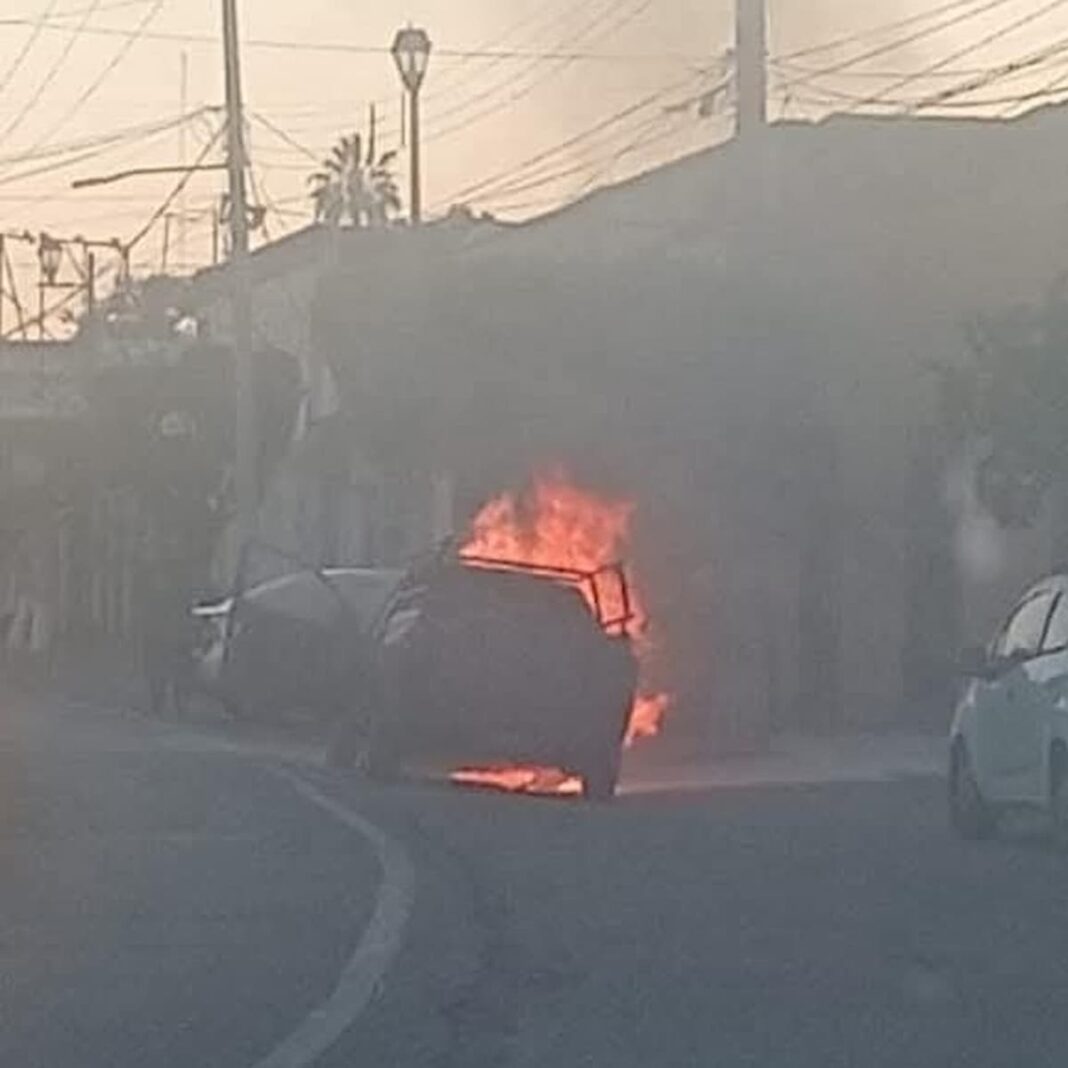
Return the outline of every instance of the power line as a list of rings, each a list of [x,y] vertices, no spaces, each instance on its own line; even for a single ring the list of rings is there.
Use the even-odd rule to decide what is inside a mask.
[[[140,7],[152,0],[112,0],[112,2],[97,5],[96,11],[101,12],[133,7]],[[55,19],[73,18],[83,15],[86,11],[86,5],[78,8],[66,9],[54,13],[51,17]]]
[[[571,0],[562,11],[548,12],[548,19],[536,17],[547,13],[535,10],[533,18],[529,17],[514,26],[511,32],[503,34],[498,40],[502,42],[522,27],[527,27],[532,22],[541,24],[527,37],[531,45],[527,49],[513,48],[509,53],[492,47],[493,42],[483,45],[481,52],[496,52],[479,67],[478,75],[481,80],[512,58],[524,53],[534,60],[550,60],[565,55],[567,48],[584,34],[572,24],[587,13],[590,5],[582,0]],[[450,82],[455,83],[463,69],[473,60],[474,56],[464,58],[445,70],[445,91],[440,91],[438,78],[429,92],[424,95],[424,104],[432,123],[442,117],[434,112],[442,110],[434,105],[464,89]],[[549,49],[538,50],[533,43],[555,30],[555,44]],[[503,87],[513,84],[518,76],[513,69]],[[665,54],[665,62],[675,62],[674,57]],[[497,82],[490,91],[497,92],[502,86]],[[588,53],[599,56],[604,53]]]
[[[435,49],[435,57],[454,59],[500,59],[520,61],[532,59],[552,59],[614,63],[671,63],[679,61],[699,61],[704,55],[671,52],[609,53],[560,49],[551,51],[492,49],[472,49],[441,47]],[[242,47],[279,51],[377,55],[390,55],[390,46],[326,41],[300,41],[250,38],[242,41]],[[149,31],[140,35],[143,39],[215,46],[219,45],[218,37],[208,34],[168,31]],[[79,31],[89,35],[128,37],[137,31],[120,27],[91,26]],[[0,18],[0,26],[24,26],[33,24],[29,18]],[[63,25],[47,21],[43,27],[48,30],[67,30]]]
[[[859,55],[832,64],[809,74],[791,83],[791,87],[807,85],[817,79],[836,74],[869,60],[901,49],[909,45],[976,18],[989,11],[1005,5],[1014,0],[984,0],[979,7],[956,15],[933,26],[927,27],[908,36],[874,47]],[[787,56],[781,58],[788,59],[795,57]]]
[[[1016,94],[1008,94],[965,101],[955,100],[945,100],[937,105],[938,109],[976,112],[1008,105],[1010,111],[1016,110],[1017,106],[1036,101],[1058,99],[1068,90],[1068,71],[1045,87]],[[840,90],[823,89],[790,98],[793,102],[815,106],[832,107],[838,104],[847,103],[853,106],[850,110],[857,108],[865,101],[863,97]],[[906,100],[888,100],[880,102],[877,106],[896,109],[917,110],[922,103],[920,99]],[[1006,117],[1002,113],[997,117]]]
[[[529,58],[524,67],[518,70],[512,69],[504,78],[493,81],[475,97],[469,95],[443,109],[428,108],[428,121],[424,137],[428,140],[433,136],[436,128],[440,128],[441,121],[458,114],[516,84],[517,80],[522,79],[542,65],[551,61],[549,54]],[[569,42],[580,41],[602,20],[616,10],[624,0],[596,0],[588,6],[594,9],[593,17],[584,21],[580,27],[569,28],[556,42],[552,51],[556,52]],[[570,14],[588,14],[584,4],[570,10]],[[489,68],[500,66],[503,60],[499,60]],[[602,6],[597,10],[598,2]]]
[[[564,58],[549,60],[551,66],[539,74],[537,68],[545,61],[539,60],[530,66],[525,73],[532,73],[534,78],[525,85],[513,89],[509,94],[499,101],[458,119],[453,123],[435,129],[431,123],[425,139],[429,144],[452,134],[517,103],[532,92],[549,77],[557,75],[569,66],[572,60]],[[620,16],[600,33],[600,40],[610,36],[641,15],[652,5],[653,0],[639,0],[630,8],[622,11],[622,2],[616,2],[593,19],[579,33],[580,37],[587,36],[596,30],[599,23],[615,11]],[[500,89],[505,89],[514,84],[514,78],[472,99],[475,106]],[[456,108],[438,116],[439,120],[451,114],[467,110],[468,104],[461,108]]]
[[[249,116],[281,141],[302,154],[318,165],[320,161],[318,155],[295,139],[283,129],[260,113],[251,111]]]
[[[931,19],[943,14],[979,3],[982,0],[952,0],[932,9],[866,30],[857,32],[775,57],[778,61],[786,61],[841,49],[899,29],[903,29]]]
[[[93,0],[92,4],[86,8],[80,23],[69,35],[62,52],[30,98],[0,135],[0,142],[6,140],[22,123],[40,100],[62,68],[77,42],[86,30],[90,20],[100,4],[101,0]]]
[[[534,9],[497,37],[483,41],[476,50],[484,52],[493,51],[523,30],[528,29],[532,24],[539,27],[526,37],[532,43],[547,31],[571,20],[584,6],[583,0],[567,0],[562,9],[554,13],[535,3]],[[429,105],[453,94],[457,90],[454,84],[465,70],[478,57],[472,56],[461,57],[458,62],[445,70],[443,78],[436,80],[434,86],[424,97],[424,104]],[[483,77],[506,61],[503,57],[484,57],[484,65],[480,67],[479,76]]]
[[[0,79],[0,95],[5,91],[41,35],[45,28],[45,24],[60,0],[50,0],[40,16],[31,22],[31,32],[25,41],[22,48],[13,59],[4,74]]]
[[[1048,99],[1061,96],[1068,88],[1068,70],[1063,70],[1059,75],[1044,85],[1009,102],[1007,107],[999,113],[999,118],[1008,119],[1021,111],[1027,104],[1037,100]]]
[[[638,136],[615,152],[598,171],[594,173],[580,189],[569,197],[552,196],[523,201],[514,201],[496,205],[493,210],[494,214],[506,213],[511,214],[524,212],[536,208],[555,207],[559,208],[572,204],[604,187],[603,179],[614,172],[615,167],[630,154],[679,135],[684,130],[677,123],[667,129],[659,131],[652,136]]]
[[[970,93],[1017,73],[1045,63],[1050,59],[1068,50],[1068,36],[1052,45],[1019,60],[1008,63],[984,76],[971,79],[926,97],[910,106],[908,110],[913,111],[925,108],[936,107],[956,97]]]
[[[139,244],[182,193],[195,173],[195,168],[202,164],[221,139],[225,130],[225,125],[220,125],[214,136],[204,145],[201,151],[195,159],[191,169],[187,170],[181,177],[171,191],[142,227],[126,243],[125,247],[129,251]]]
[[[0,165],[6,165],[55,158],[99,146],[109,146],[118,142],[135,140],[139,137],[152,134],[163,129],[169,129],[180,123],[190,121],[217,110],[214,106],[202,106],[176,118],[141,123],[102,134],[98,134],[63,143],[52,145],[35,152],[23,151],[6,156],[0,156]]]
[[[959,48],[942,59],[933,63],[912,75],[900,79],[882,91],[864,99],[858,107],[866,106],[873,103],[877,103],[893,92],[948,66],[960,59],[972,54],[986,47],[1045,16],[1058,8],[1064,7],[1068,0],[1051,0],[1039,8],[984,36],[969,45]]]
[[[144,15],[132,35],[126,38],[103,69],[98,75],[55,123],[31,145],[29,151],[33,152],[49,141],[51,137],[66,125],[95,94],[106,80],[120,64],[136,43],[140,40],[150,24],[159,14],[167,0],[153,0],[152,6]]]
[[[567,47],[589,38],[605,20],[620,12],[626,0],[596,0],[590,5],[580,4],[571,9],[565,21],[569,21],[571,15],[589,14],[588,7],[602,6],[579,26],[571,28],[559,38],[551,49],[539,51],[496,53],[497,58],[523,58],[527,62],[518,70],[512,69],[504,78],[495,80],[474,95],[470,94],[442,109],[427,108],[428,121],[423,134],[423,142],[431,143],[489,115],[532,92],[545,79],[536,72],[547,64],[552,65],[552,74],[585,56],[605,54],[585,52],[568,51]],[[637,0],[638,8],[631,13],[623,12],[623,18],[593,40],[603,40],[647,8],[652,0]],[[510,90],[512,94],[499,105],[493,105],[450,124],[446,121]],[[382,132],[385,137],[396,136],[398,126],[385,125]],[[534,80],[525,87],[514,88],[532,75]],[[484,74],[501,63],[495,61],[482,70]],[[451,93],[437,94],[438,100],[455,94]],[[427,99],[435,99],[433,92]]]
[[[670,120],[682,117],[694,118],[690,108],[709,95],[705,90],[674,103],[661,105],[653,115],[640,122],[635,130],[617,130],[612,132],[608,142],[600,147],[602,151],[607,148],[607,156],[594,160],[586,159],[553,169],[544,165],[519,172],[513,180],[492,186],[481,193],[479,199],[487,199],[529,191],[564,179],[597,168],[586,184],[586,188],[597,182],[602,174],[632,152],[678,133],[678,123]],[[645,135],[653,128],[661,126],[666,122],[669,128],[648,139]],[[621,136],[627,139],[622,146],[614,144]],[[585,147],[598,136],[583,141]]]
[[[914,72],[898,68],[878,70],[869,69],[859,70],[843,70],[837,75],[842,78],[873,80],[886,80],[911,76]],[[770,66],[785,78],[792,77],[796,78],[821,76],[820,70],[795,64],[789,61],[769,60]],[[959,67],[954,69],[935,72],[930,77],[941,79],[951,79],[983,75],[994,69],[990,67]]]
[[[197,112],[158,124],[146,133],[136,138],[124,138],[120,141],[111,139],[65,159],[0,177],[0,186],[4,186],[40,176],[57,172],[102,155],[124,144],[147,140],[176,128],[181,124],[210,109],[199,109]],[[41,199],[49,199],[47,194]]]
[[[454,203],[463,201],[506,179],[511,178],[546,160],[570,149],[604,130],[613,126],[661,100],[670,93],[680,89],[694,81],[693,75],[646,96],[559,143],[526,158],[514,167],[485,178],[453,192],[447,199]]]
[[[678,133],[678,122],[671,123],[669,130],[661,130],[653,137],[646,136],[665,121],[664,115],[658,114],[643,122],[623,145],[612,149],[603,157],[592,161],[587,159],[547,174],[495,188],[484,193],[480,199],[492,202],[500,197],[526,193],[557,184],[567,178],[586,173],[587,179],[580,194],[587,191],[629,154]]]

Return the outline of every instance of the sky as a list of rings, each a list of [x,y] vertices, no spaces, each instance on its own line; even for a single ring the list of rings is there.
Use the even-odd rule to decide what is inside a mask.
[[[425,202],[433,215],[461,199],[509,218],[529,217],[598,187],[724,139],[733,131],[729,99],[718,95],[702,115],[699,97],[723,82],[725,55],[733,39],[733,0],[384,0],[239,0],[254,198],[268,208],[260,243],[308,223],[307,177],[340,134],[367,130],[373,102],[380,149],[400,148],[400,86],[387,49],[397,28],[409,22],[427,28],[435,47],[423,93]],[[184,193],[159,212],[177,182],[176,175],[148,176],[74,192],[70,181],[131,168],[219,158],[207,145],[220,127],[216,110],[177,123],[179,114],[222,103],[221,0],[5,0],[0,7],[0,229],[128,241],[145,229],[132,254],[138,272],[193,269],[212,259],[212,212],[223,189],[223,175],[208,171],[191,178]],[[1068,0],[769,0],[772,118],[813,119],[829,111],[882,106],[865,100],[885,91],[892,101],[920,100],[1068,38]],[[952,106],[1007,98],[977,109],[984,116],[1008,113],[1014,95],[1068,81],[1068,49],[954,99]],[[29,244],[8,241],[24,301],[34,292],[35,253]],[[925,13],[928,19],[879,31],[880,27]],[[892,43],[901,45],[864,61],[856,58]],[[863,39],[830,49],[826,45],[855,33]],[[115,265],[106,250],[99,254],[105,270]],[[779,57],[818,48],[786,63]]]

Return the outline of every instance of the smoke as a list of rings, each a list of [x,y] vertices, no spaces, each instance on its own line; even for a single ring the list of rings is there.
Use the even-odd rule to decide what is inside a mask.
[[[977,498],[975,487],[976,455],[965,455],[947,471],[945,490],[947,504],[955,518],[955,552],[961,573],[970,581],[977,584],[987,584],[996,580],[1003,570],[1005,562],[1004,533],[994,518],[985,511]]]

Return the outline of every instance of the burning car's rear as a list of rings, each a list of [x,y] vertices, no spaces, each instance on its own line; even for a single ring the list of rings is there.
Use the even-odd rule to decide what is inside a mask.
[[[499,561],[452,558],[411,576],[382,620],[379,642],[381,691],[375,712],[371,757],[380,769],[427,761],[453,766],[533,766],[555,768],[581,779],[586,797],[607,799],[615,790],[622,750],[637,683],[637,665],[623,618],[613,618],[598,609],[598,589],[605,578],[626,593],[622,568],[584,574]]]

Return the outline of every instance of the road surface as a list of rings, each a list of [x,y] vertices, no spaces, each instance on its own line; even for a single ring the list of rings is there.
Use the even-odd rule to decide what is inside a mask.
[[[7,699],[0,728],[2,823],[0,1063],[38,1068],[257,1067],[268,1064],[553,1068],[680,1066],[1058,1066],[1068,1063],[1068,859],[1047,849],[1036,829],[1021,824],[998,843],[976,847],[954,842],[944,828],[940,783],[930,779],[634,795],[608,808],[457,792],[426,785],[375,791],[346,776],[218,746],[198,735],[83,709],[25,707]],[[319,1057],[314,1036],[341,1020],[337,1041]]]

